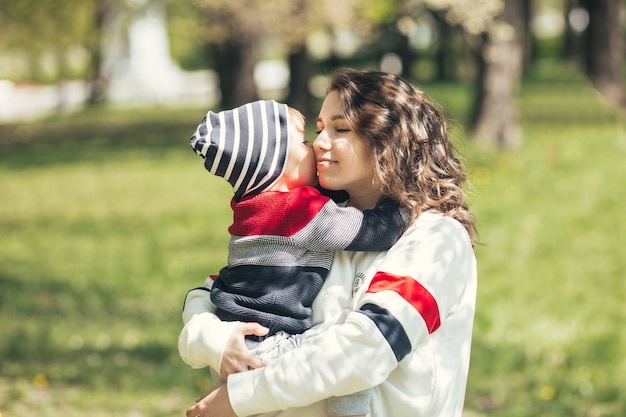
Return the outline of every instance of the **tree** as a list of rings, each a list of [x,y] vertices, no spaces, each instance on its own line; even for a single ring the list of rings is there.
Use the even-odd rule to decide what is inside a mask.
[[[312,63],[306,47],[303,43],[288,55],[288,65],[290,70],[289,91],[287,99],[287,103],[295,108],[299,109],[303,114],[308,115],[313,114],[314,110],[308,86],[309,81],[312,75]]]
[[[455,27],[449,24],[441,12],[434,12],[433,16],[437,25],[438,31],[438,43],[436,53],[436,61],[437,73],[436,78],[439,80],[449,79],[454,77],[454,72],[450,70],[450,65],[447,64],[453,57],[457,55],[453,46],[453,35]]]
[[[287,102],[310,114],[311,96],[308,90],[308,81],[312,74],[312,61],[307,49],[307,38],[312,32],[321,31],[332,37],[347,33],[355,34],[365,45],[378,37],[381,24],[392,22],[402,8],[404,1],[398,0],[383,2],[376,0],[275,0],[268,2],[249,0],[197,0],[191,2],[180,0],[167,0],[171,10],[178,14],[183,7],[194,7],[193,18],[187,18],[187,36],[203,39],[213,67],[218,74],[223,107],[232,107],[257,98],[253,72],[258,60],[266,56],[286,58],[289,65],[291,75]],[[341,57],[335,55],[337,62],[341,62]],[[334,41],[333,48],[340,43]]]
[[[229,109],[258,98],[255,86],[254,75],[254,68],[259,59],[260,49],[260,42],[264,27],[260,2],[214,1],[195,2],[200,9],[201,24],[204,29],[202,34],[213,59],[215,70],[218,74],[222,105]]]
[[[0,46],[5,48],[26,51],[34,58],[42,53],[52,51],[61,57],[70,48],[83,46],[90,54],[89,73],[87,77],[89,93],[88,104],[97,104],[106,101],[107,76],[102,67],[102,39],[107,27],[108,18],[113,11],[124,9],[125,2],[121,0],[66,0],[62,2],[51,0],[22,0],[18,1],[0,0],[0,26],[3,30]],[[64,74],[59,75],[62,79]]]
[[[287,56],[293,53],[294,66],[304,67],[294,61],[303,56],[297,52],[302,49],[309,24],[309,1],[274,0],[270,2],[250,0],[197,0],[191,3],[178,0],[169,0],[170,10],[178,12],[181,7],[193,7],[193,18],[188,18],[189,25],[195,28],[186,35],[202,39],[205,45],[204,50],[210,55],[209,59],[218,75],[222,106],[231,108],[258,98],[254,76],[254,69],[259,60],[268,54],[275,56]],[[307,88],[301,84],[298,88]]]
[[[93,24],[93,29],[86,41],[86,46],[91,55],[91,70],[88,77],[88,95],[87,104],[92,106],[101,104],[107,101],[106,93],[109,81],[109,76],[103,68],[103,40],[110,16],[118,5],[116,0],[97,0],[92,2],[94,7],[91,13],[91,17]]]
[[[522,9],[522,22],[523,28],[520,37],[523,54],[522,67],[524,71],[528,70],[534,62],[534,55],[535,49],[533,46],[533,38],[531,24],[533,13],[533,2],[530,0],[523,0],[521,5]]]
[[[297,26],[296,36],[289,37],[286,44],[288,52],[288,65],[290,73],[289,88],[287,99],[287,103],[295,108],[299,109],[305,115],[313,114],[313,104],[311,98],[311,94],[308,87],[309,81],[312,75],[312,63],[306,45],[306,39],[311,22],[311,12],[309,9],[310,3],[306,0],[294,0],[295,7],[291,17],[291,26]]]
[[[520,140],[520,131],[515,102],[515,92],[521,75],[523,58],[523,41],[525,31],[525,2],[530,0],[493,0],[477,2],[470,0],[424,0],[431,9],[444,13],[445,18],[450,24],[460,26],[469,35],[473,37],[480,67],[474,106],[474,124],[472,136],[477,141],[502,147],[516,147]]]
[[[579,63],[582,49],[580,37],[580,33],[583,29],[577,25],[582,25],[580,12],[581,12],[579,0],[565,0],[563,11],[565,24],[565,28],[563,36],[563,58],[568,61]]]
[[[623,8],[622,0],[583,0],[582,4],[587,10],[589,14],[589,23],[586,34],[586,72],[594,86],[611,103],[621,106],[626,105],[622,81],[622,64],[624,56],[623,30],[621,20]]]
[[[81,45],[83,40],[90,35],[91,29],[90,15],[93,9],[92,1],[70,0],[60,3],[53,0],[22,0],[18,1],[0,0],[0,27],[2,27],[2,36],[0,36],[0,47],[4,50],[18,50],[29,54],[33,60],[45,52],[52,52],[60,56],[67,49],[73,46]]]
[[[505,6],[503,11],[483,35],[485,40],[481,49],[481,69],[475,107],[476,111],[473,137],[478,141],[503,147],[510,148],[518,146],[521,138],[515,99],[516,88],[522,71],[524,52],[523,48],[524,18],[524,0],[505,0]]]

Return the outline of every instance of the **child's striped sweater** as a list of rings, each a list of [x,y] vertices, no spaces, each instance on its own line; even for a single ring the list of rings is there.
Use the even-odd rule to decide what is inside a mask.
[[[265,192],[240,200],[233,199],[231,205],[234,215],[234,222],[229,228],[230,235],[228,265],[219,272],[211,291],[211,300],[217,307],[217,314],[220,319],[230,321],[258,322],[270,329],[269,336],[281,330],[291,334],[301,333],[311,326],[312,304],[327,276],[332,263],[335,250],[368,251],[380,251],[389,249],[398,239],[405,229],[408,221],[407,213],[391,200],[383,200],[375,209],[362,211],[349,207],[340,207],[313,187],[302,187],[289,192]]]

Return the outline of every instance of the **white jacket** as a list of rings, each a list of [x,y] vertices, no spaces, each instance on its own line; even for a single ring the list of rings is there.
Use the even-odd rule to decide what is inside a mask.
[[[461,416],[468,372],[477,283],[475,258],[467,232],[456,220],[433,213],[423,213],[388,252],[337,252],[329,277],[313,305],[314,321],[322,325],[305,338],[301,346],[260,369],[231,375],[227,384],[231,404],[239,417],[265,413],[269,416],[326,416],[325,399],[374,387],[370,417]],[[188,295],[183,315],[184,326],[179,339],[179,353],[185,362],[195,368],[209,366],[219,370],[222,351],[235,324],[221,322],[212,314],[214,310],[207,291],[194,289]]]

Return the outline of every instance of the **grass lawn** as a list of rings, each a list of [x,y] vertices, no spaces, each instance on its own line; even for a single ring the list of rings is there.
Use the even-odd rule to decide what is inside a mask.
[[[182,416],[197,394],[209,386],[208,372],[188,369],[178,357],[176,341],[181,325],[180,312],[184,294],[225,263],[231,189],[225,181],[207,174],[186,143],[205,109],[177,110],[154,109],[149,111],[101,111],[16,126],[0,126],[0,417],[43,416]],[[597,96],[580,75],[565,68],[540,67],[524,81],[519,100],[523,126],[523,147],[514,151],[498,152],[463,142],[461,125],[454,129],[470,170],[472,207],[477,216],[482,244],[475,249],[479,263],[479,289],[473,353],[466,405],[468,416],[521,417],[542,416],[605,417],[626,415],[626,299],[626,254],[622,246],[626,232],[625,214],[626,140],[623,120]],[[434,84],[422,86],[462,125],[470,99],[465,85]]]

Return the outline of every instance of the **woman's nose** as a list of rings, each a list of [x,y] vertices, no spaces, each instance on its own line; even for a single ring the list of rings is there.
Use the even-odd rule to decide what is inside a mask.
[[[326,134],[325,134],[324,131],[320,132],[316,138],[313,143],[314,149],[321,149],[326,150],[330,148],[330,141]]]

